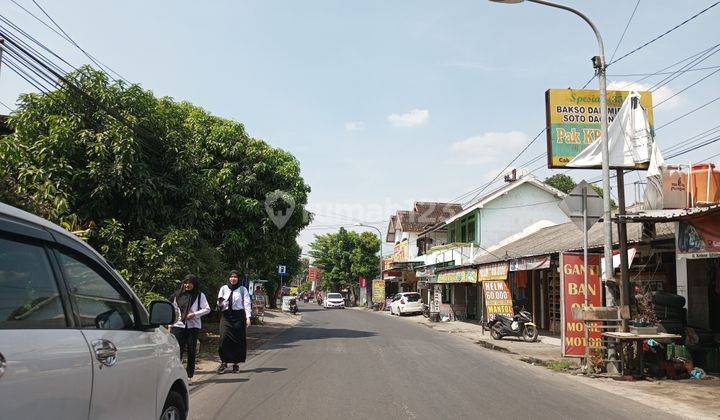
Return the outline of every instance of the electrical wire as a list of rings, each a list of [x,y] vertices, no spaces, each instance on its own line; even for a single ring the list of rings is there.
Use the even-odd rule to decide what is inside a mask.
[[[0,101],[0,105],[1,105],[6,108],[9,112],[14,112],[14,109],[13,109],[6,104],[4,102]]]
[[[631,55],[639,51],[681,27],[685,25],[719,4],[720,4],[720,0],[712,4],[706,8],[698,12],[692,16],[675,26],[671,28],[665,32],[648,41],[636,48],[628,52],[617,59],[608,63],[606,67],[618,62]]]
[[[656,132],[667,126],[672,124],[688,116],[699,110],[704,108],[717,101],[720,100],[720,96],[719,96],[701,105],[686,113],[660,126],[655,128],[655,132]]]
[[[636,12],[640,3],[640,0],[637,0],[637,1],[633,10],[624,29],[620,38],[613,52],[609,61],[612,62],[612,61],[616,54],[618,49],[622,42]]]
[[[512,159],[494,178],[477,192],[467,203],[474,201],[478,197],[479,197],[486,188],[496,180],[532,145],[546,130],[544,126],[533,139]]]
[[[102,63],[80,46],[47,12],[36,0],[32,0],[35,5],[65,36],[67,40],[85,55],[89,59],[95,64],[104,72],[114,81],[117,80],[104,69],[106,69],[113,73],[122,80],[127,83],[129,83],[127,80],[108,66]]]
[[[720,72],[720,68],[718,68],[718,69],[708,74],[689,85],[665,99],[654,105],[654,109],[655,109],[664,103],[665,103],[675,97],[689,89],[705,80],[706,79],[719,72]]]
[[[680,71],[690,68],[694,68],[714,55],[720,52],[720,46],[716,46],[709,51],[702,54],[698,57],[694,59],[689,63],[680,68],[676,73],[668,76],[657,82],[648,89],[652,90],[656,90],[666,85],[681,76],[685,74]]]
[[[644,73],[640,73],[618,74],[608,74],[607,77],[627,77],[648,76],[661,75],[674,74],[678,73],[677,71],[673,72],[666,72]],[[706,67],[694,68],[681,71],[679,73],[683,73],[700,71],[716,69],[720,68],[720,66],[708,66]]]

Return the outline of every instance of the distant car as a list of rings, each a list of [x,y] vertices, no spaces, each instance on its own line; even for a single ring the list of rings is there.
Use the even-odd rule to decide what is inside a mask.
[[[404,293],[399,293],[393,297],[390,309],[391,314],[402,315],[411,313],[418,314],[422,313],[423,309],[420,294],[416,292],[402,292]]]
[[[186,419],[189,399],[186,371],[180,361],[178,343],[172,334],[160,326],[174,323],[175,311],[170,301],[151,302],[149,314],[135,293],[102,256],[71,233],[39,217],[0,203],[0,417],[7,419],[51,418],[56,419]]]
[[[323,307],[327,309],[330,308],[345,308],[345,302],[343,296],[339,293],[328,293],[326,297],[323,302]]]

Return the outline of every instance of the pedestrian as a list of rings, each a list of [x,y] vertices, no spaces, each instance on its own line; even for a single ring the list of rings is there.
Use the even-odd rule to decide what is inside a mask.
[[[210,309],[208,302],[204,293],[201,292],[199,279],[194,274],[188,274],[181,283],[179,290],[174,293],[171,300],[178,314],[178,321],[172,326],[171,331],[178,341],[180,348],[180,360],[182,360],[184,352],[187,352],[187,365],[186,370],[189,380],[194,376],[195,368],[197,343],[198,335],[202,326],[201,321],[201,317],[209,313]]]
[[[233,363],[232,371],[235,373],[239,372],[238,363],[244,363],[246,359],[246,329],[250,326],[251,304],[250,296],[246,288],[241,285],[238,272],[234,270],[229,273],[228,284],[222,286],[219,291],[217,304],[222,313],[220,324],[220,334],[219,355],[221,362],[216,372],[220,374],[225,373],[228,363]]]

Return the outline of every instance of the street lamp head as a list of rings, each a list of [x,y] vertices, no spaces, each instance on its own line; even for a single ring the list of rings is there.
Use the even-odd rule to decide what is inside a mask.
[[[362,223],[358,222],[357,222],[353,225],[358,226],[364,226]]]
[[[525,0],[489,0],[489,1],[498,3],[511,4],[515,4],[523,2]]]

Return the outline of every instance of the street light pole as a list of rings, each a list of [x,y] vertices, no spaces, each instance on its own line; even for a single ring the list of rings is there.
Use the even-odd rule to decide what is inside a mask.
[[[592,29],[597,39],[599,50],[599,56],[593,58],[593,65],[598,76],[599,86],[601,121],[601,130],[602,140],[601,144],[602,164],[603,210],[604,252],[604,266],[603,281],[606,282],[612,279],[614,273],[612,263],[612,235],[609,166],[608,135],[608,119],[606,81],[606,67],[604,51],[604,45],[599,31],[590,19],[582,13],[570,7],[542,0],[526,0],[529,2],[535,3],[568,11],[582,18]],[[524,0],[489,0],[498,3],[519,3]]]
[[[380,280],[384,276],[382,275],[383,271],[383,261],[382,244],[383,242],[382,237],[382,233],[380,229],[374,226],[367,225],[362,223],[356,223],[356,226],[364,227],[374,229],[378,232],[380,246],[379,247],[380,263],[379,272]],[[367,302],[366,303],[368,307],[372,307],[371,298],[371,287],[366,283],[366,298]]]

